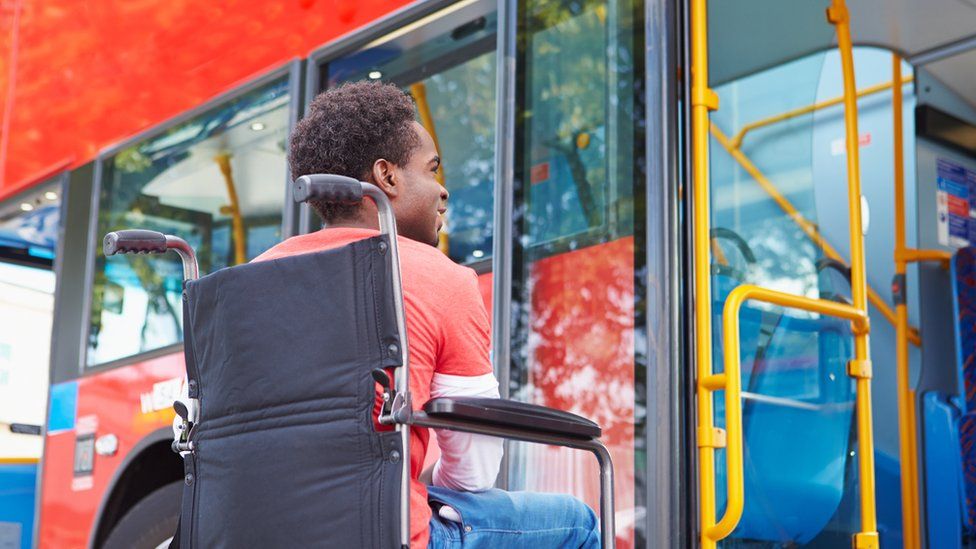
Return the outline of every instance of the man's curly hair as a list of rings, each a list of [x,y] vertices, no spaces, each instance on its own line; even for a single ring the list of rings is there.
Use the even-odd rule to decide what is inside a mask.
[[[296,126],[290,137],[289,164],[292,178],[319,173],[339,174],[371,182],[371,170],[376,160],[382,158],[400,166],[405,165],[413,151],[419,146],[419,139],[411,124],[415,118],[415,109],[411,98],[394,85],[365,81],[345,84],[320,94],[311,101],[308,113]],[[359,205],[314,201],[309,203],[326,223],[353,217]]]

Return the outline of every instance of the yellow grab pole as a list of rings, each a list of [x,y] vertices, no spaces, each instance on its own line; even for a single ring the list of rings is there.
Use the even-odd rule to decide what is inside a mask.
[[[903,117],[903,100],[901,88],[896,86],[893,90],[892,101],[894,149],[894,164],[895,252],[895,280],[893,284],[897,319],[896,330],[896,375],[898,394],[898,412],[900,447],[903,536],[903,544],[906,549],[919,548],[919,519],[916,420],[914,413],[914,393],[911,388],[909,377],[908,318],[905,291],[906,260],[904,201]],[[901,59],[896,55],[892,55],[892,78],[898,81],[901,77]]]
[[[22,465],[39,464],[39,458],[21,457],[0,457],[0,465]]]
[[[691,5],[692,150],[693,164],[694,282],[696,357],[698,385],[697,396],[698,418],[697,443],[699,448],[700,532],[702,549],[713,549],[720,538],[714,535],[716,505],[715,496],[714,450],[725,446],[725,431],[714,426],[712,394],[708,385],[712,368],[712,344],[710,270],[710,244],[709,165],[708,144],[709,112],[718,109],[718,98],[708,85],[707,31],[707,0],[692,0]]]
[[[226,153],[221,153],[214,157],[224,178],[230,204],[221,210],[230,214],[232,219],[232,232],[234,243],[234,264],[239,265],[247,262],[246,249],[246,233],[235,184],[230,161],[230,155]]]
[[[867,314],[867,290],[862,223],[860,175],[859,166],[859,144],[857,122],[857,103],[849,14],[844,0],[832,0],[831,5],[827,10],[827,20],[835,26],[843,74],[846,155],[848,178],[848,194],[852,289],[853,307]],[[854,535],[853,542],[856,549],[878,548],[878,535],[876,521],[874,460],[871,400],[871,368],[868,329],[855,330],[855,358],[849,364],[848,373],[856,379],[856,407],[858,446],[858,458],[861,502],[861,531]]]

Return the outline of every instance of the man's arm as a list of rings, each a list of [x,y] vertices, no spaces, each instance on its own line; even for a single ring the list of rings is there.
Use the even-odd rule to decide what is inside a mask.
[[[471,269],[454,269],[441,288],[438,324],[439,342],[431,388],[431,398],[446,397],[472,397],[499,398],[498,383],[493,373],[490,357],[491,337],[487,312],[479,290],[477,276]],[[433,470],[433,485],[461,491],[483,491],[493,486],[498,473],[503,452],[503,440],[495,437],[445,430],[435,430],[441,455]]]
[[[499,438],[447,430],[435,430],[441,457],[434,465],[432,479],[434,485],[461,491],[482,491],[493,487],[499,471],[500,462],[503,454],[503,440]],[[430,397],[474,397],[499,398],[498,383],[494,375],[490,373],[479,376],[459,376],[434,373]]]

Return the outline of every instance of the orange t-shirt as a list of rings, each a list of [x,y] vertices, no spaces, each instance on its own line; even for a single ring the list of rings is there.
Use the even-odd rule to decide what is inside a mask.
[[[455,264],[435,247],[399,236],[398,240],[410,364],[410,387],[414,408],[419,410],[429,400],[434,373],[461,376],[481,376],[492,372],[489,354],[491,339],[488,317],[478,286],[477,275],[472,269]],[[430,436],[429,429],[413,427],[411,431],[411,547],[415,549],[427,548],[431,513],[427,501],[427,487],[417,480],[422,469]],[[380,234],[376,230],[353,228],[328,228],[309,234],[294,237],[278,244],[253,260],[261,261],[336,248]]]

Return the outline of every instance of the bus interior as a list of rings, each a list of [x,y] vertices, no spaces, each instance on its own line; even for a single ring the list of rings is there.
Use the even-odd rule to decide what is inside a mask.
[[[870,327],[871,398],[877,528],[883,546],[965,547],[972,541],[970,426],[966,395],[971,393],[970,255],[965,248],[976,242],[976,166],[976,5],[949,0],[923,3],[853,2],[848,6],[857,98],[857,145],[860,159],[861,209]],[[842,61],[829,11],[837,2],[788,3],[753,0],[746,2],[707,4],[708,86],[717,95],[718,105],[708,116],[714,370],[721,371],[726,300],[734,288],[747,284],[813,298],[851,304],[851,254],[843,90]],[[749,301],[739,315],[745,498],[740,520],[722,546],[836,547],[865,530],[860,476],[855,381],[847,370],[854,346],[850,323],[825,315]],[[725,513],[726,454],[715,452],[716,510]],[[724,427],[725,402],[719,397],[715,401],[716,426]]]

